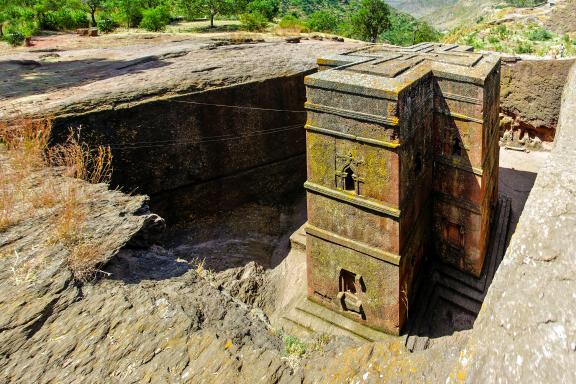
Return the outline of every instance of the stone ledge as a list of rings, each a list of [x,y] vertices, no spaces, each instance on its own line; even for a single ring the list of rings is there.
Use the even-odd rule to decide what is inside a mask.
[[[505,257],[494,279],[467,345],[450,377],[452,382],[576,382],[576,321],[576,307],[572,304],[576,298],[576,244],[574,240],[576,233],[576,171],[574,167],[576,163],[576,66],[572,66],[564,92],[562,107],[555,146],[546,164],[539,173]]]

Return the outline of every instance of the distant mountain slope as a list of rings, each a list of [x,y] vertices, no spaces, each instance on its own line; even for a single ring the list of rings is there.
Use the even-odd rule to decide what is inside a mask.
[[[474,21],[485,14],[490,12],[493,8],[493,6],[501,2],[497,0],[384,0],[390,5],[402,11],[421,18],[440,30],[448,30],[467,22]]]
[[[558,33],[563,33],[576,32],[576,0],[568,0],[563,2],[559,2],[556,7],[552,11],[549,18],[546,22],[546,26],[554,31]]]
[[[410,14],[416,17],[422,17],[432,13],[446,6],[450,6],[455,4],[458,0],[385,0],[388,4],[395,8],[399,10]]]

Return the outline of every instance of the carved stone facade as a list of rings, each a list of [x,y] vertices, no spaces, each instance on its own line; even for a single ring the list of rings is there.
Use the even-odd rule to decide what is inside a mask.
[[[307,77],[307,188],[308,211],[307,238],[308,296],[311,300],[370,327],[398,335],[407,318],[415,280],[425,259],[435,254],[444,261],[476,276],[481,275],[490,228],[491,213],[497,201],[498,144],[500,60],[495,57],[472,52],[468,47],[427,43],[405,48],[376,44],[361,50],[319,59],[321,72]]]

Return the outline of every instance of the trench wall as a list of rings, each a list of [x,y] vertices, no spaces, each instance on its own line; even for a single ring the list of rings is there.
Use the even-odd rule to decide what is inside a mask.
[[[230,208],[259,197],[282,200],[285,195],[301,189],[306,178],[304,125],[306,116],[303,109],[305,100],[304,73],[293,76],[280,77],[178,97],[158,99],[119,109],[100,111],[58,119],[54,122],[57,139],[62,139],[68,126],[81,127],[81,138],[91,145],[111,144],[114,168],[112,184],[128,191],[150,194],[153,210],[171,222],[190,219],[197,215]]]
[[[576,194],[576,66],[572,66],[564,91],[561,111],[554,146],[545,166],[539,172],[505,256],[496,274],[470,336],[470,340],[460,358],[452,377],[453,381],[475,383],[509,382],[514,383],[571,383],[576,381],[576,305]]]
[[[531,137],[537,137],[546,142],[552,142],[554,139],[561,107],[562,94],[570,68],[574,63],[575,59],[563,60],[521,60],[504,58],[501,74],[501,111],[509,117],[507,129],[511,126],[515,129],[528,132]]]

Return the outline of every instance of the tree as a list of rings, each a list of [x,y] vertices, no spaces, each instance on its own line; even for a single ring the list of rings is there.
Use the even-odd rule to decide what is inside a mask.
[[[306,23],[308,27],[311,31],[324,32],[331,32],[335,31],[340,23],[339,17],[333,11],[326,9],[316,11],[308,16],[308,19]]]
[[[90,13],[91,19],[91,25],[95,28],[96,24],[95,14],[98,9],[102,8],[103,4],[103,0],[83,0],[84,4],[88,7]]]
[[[128,28],[138,26],[142,18],[142,11],[144,7],[141,0],[110,0],[108,4],[110,8],[116,8],[121,18],[125,21]]]
[[[359,8],[353,16],[351,21],[352,23],[353,31],[363,39],[375,43],[379,35],[390,27],[390,10],[388,5],[382,0],[362,0]]]
[[[214,27],[214,17],[217,15],[228,14],[234,12],[236,8],[233,0],[180,0],[180,7],[185,10],[188,15],[197,15],[208,16],[210,19],[210,28]]]

